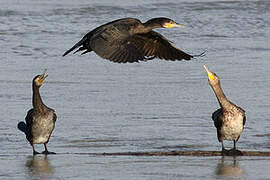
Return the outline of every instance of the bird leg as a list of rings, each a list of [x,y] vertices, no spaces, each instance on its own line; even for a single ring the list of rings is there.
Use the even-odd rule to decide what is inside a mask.
[[[35,151],[34,144],[31,144],[33,151],[33,155],[40,154],[39,152]]]
[[[234,144],[233,150],[232,148],[230,151],[231,152],[235,155],[243,155],[241,151],[236,149],[236,140],[233,140]]]
[[[222,144],[222,152],[226,152],[227,151],[224,146],[223,141],[221,142]]]
[[[233,140],[234,145],[232,149],[228,150],[231,152],[235,153],[237,151],[236,148],[236,142],[237,141]]]
[[[228,154],[229,151],[225,149],[223,142],[222,140],[221,144],[222,142],[222,152],[223,156],[224,154]]]
[[[46,143],[44,143],[45,151],[42,152],[42,154],[47,154],[45,155],[50,154],[57,154],[54,152],[49,152],[47,148]]]

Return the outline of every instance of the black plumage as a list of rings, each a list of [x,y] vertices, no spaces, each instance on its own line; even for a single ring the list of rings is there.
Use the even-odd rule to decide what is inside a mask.
[[[226,97],[221,87],[219,78],[216,74],[212,72],[204,65],[204,67],[207,73],[209,83],[213,90],[217,98],[221,108],[217,109],[212,115],[212,118],[214,122],[214,124],[217,130],[217,135],[218,139],[222,144],[222,151],[224,152],[228,151],[224,148],[223,140],[230,140],[234,142],[233,152],[241,152],[236,149],[236,143],[240,137],[241,134],[244,128],[244,127],[246,120],[245,111],[240,107],[229,101]]]
[[[46,106],[43,102],[40,95],[39,90],[47,76],[46,74],[46,70],[45,69],[44,73],[35,77],[32,82],[33,95],[32,100],[33,108],[28,111],[26,116],[25,119],[26,123],[24,122],[19,122],[18,125],[18,129],[25,133],[27,139],[30,143],[32,147],[33,151],[33,154],[39,154],[36,150],[35,152],[34,144],[44,144],[45,152],[44,150],[43,154],[56,154],[53,152],[49,152],[46,145],[49,141],[52,131],[54,130],[55,124],[57,117],[54,110],[53,109]]]
[[[75,53],[79,51],[85,51],[81,54],[84,54],[93,51],[101,57],[109,60],[115,62],[121,63],[145,61],[150,60],[156,58],[175,61],[176,60],[189,60],[194,57],[194,55],[190,55],[175,47],[170,41],[160,34],[151,29],[157,28],[161,28],[184,27],[183,25],[175,23],[173,20],[162,17],[159,18],[154,18],[144,23],[137,19],[131,18],[125,18],[116,20],[100,26],[89,32],[77,43],[70,49],[66,51],[63,55],[64,56],[76,49]]]

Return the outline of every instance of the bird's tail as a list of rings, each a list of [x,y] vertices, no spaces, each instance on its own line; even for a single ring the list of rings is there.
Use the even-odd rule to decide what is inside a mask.
[[[75,49],[84,44],[85,40],[85,38],[82,39],[71,48],[65,52],[62,56],[65,56],[66,55]]]
[[[17,128],[21,131],[25,133],[26,133],[26,126],[25,122],[22,122],[22,121],[18,123]]]

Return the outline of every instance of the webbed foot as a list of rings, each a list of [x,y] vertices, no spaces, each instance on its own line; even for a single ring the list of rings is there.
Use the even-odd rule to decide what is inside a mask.
[[[35,151],[33,151],[33,155],[41,154],[39,152]]]
[[[234,155],[240,155],[240,156],[244,154],[239,150],[232,148],[234,149],[230,149],[229,152],[230,153]]]
[[[50,154],[57,154],[55,152],[45,151],[43,151],[42,154],[47,154],[45,155]]]
[[[225,154],[229,152],[231,150],[228,150],[224,148],[223,147],[221,153],[222,151],[222,155],[224,153]]]

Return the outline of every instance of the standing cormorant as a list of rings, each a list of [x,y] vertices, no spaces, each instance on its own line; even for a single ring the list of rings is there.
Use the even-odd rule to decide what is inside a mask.
[[[234,104],[227,99],[221,87],[219,78],[216,74],[212,72],[204,65],[204,67],[208,76],[208,79],[209,83],[213,90],[217,98],[221,108],[217,110],[212,114],[212,118],[214,122],[214,124],[217,129],[217,135],[218,139],[222,144],[222,152],[228,152],[224,147],[223,140],[229,140],[234,142],[234,148],[232,149],[234,153],[241,153],[240,151],[236,150],[236,143],[238,140],[243,130],[246,120],[245,111],[240,107]]]
[[[23,122],[19,122],[18,125],[18,129],[25,133],[27,139],[30,143],[32,147],[34,155],[39,154],[36,150],[35,152],[34,144],[44,144],[45,150],[42,154],[56,154],[53,152],[49,152],[46,145],[48,142],[50,138],[52,131],[54,130],[55,124],[57,117],[54,110],[46,106],[43,102],[40,95],[39,89],[42,85],[43,84],[45,79],[48,75],[46,75],[46,69],[41,75],[37,75],[33,80],[32,83],[33,95],[32,100],[33,108],[28,111],[26,116],[25,118],[26,124]]]
[[[79,49],[73,53],[80,51],[85,51],[81,54],[84,54],[93,51],[101,57],[109,60],[114,62],[123,63],[130,62],[130,63],[150,60],[156,58],[175,61],[176,60],[189,60],[195,56],[187,54],[170,43],[170,41],[157,32],[153,31],[154,28],[165,28],[184,27],[184,25],[178,24],[172,20],[164,17],[160,17],[151,19],[144,23],[137,19],[131,18],[125,18],[116,20],[100,26],[89,32],[77,43],[70,49],[66,51],[63,55],[64,56],[77,48]],[[203,53],[200,55],[195,55],[200,57]]]

